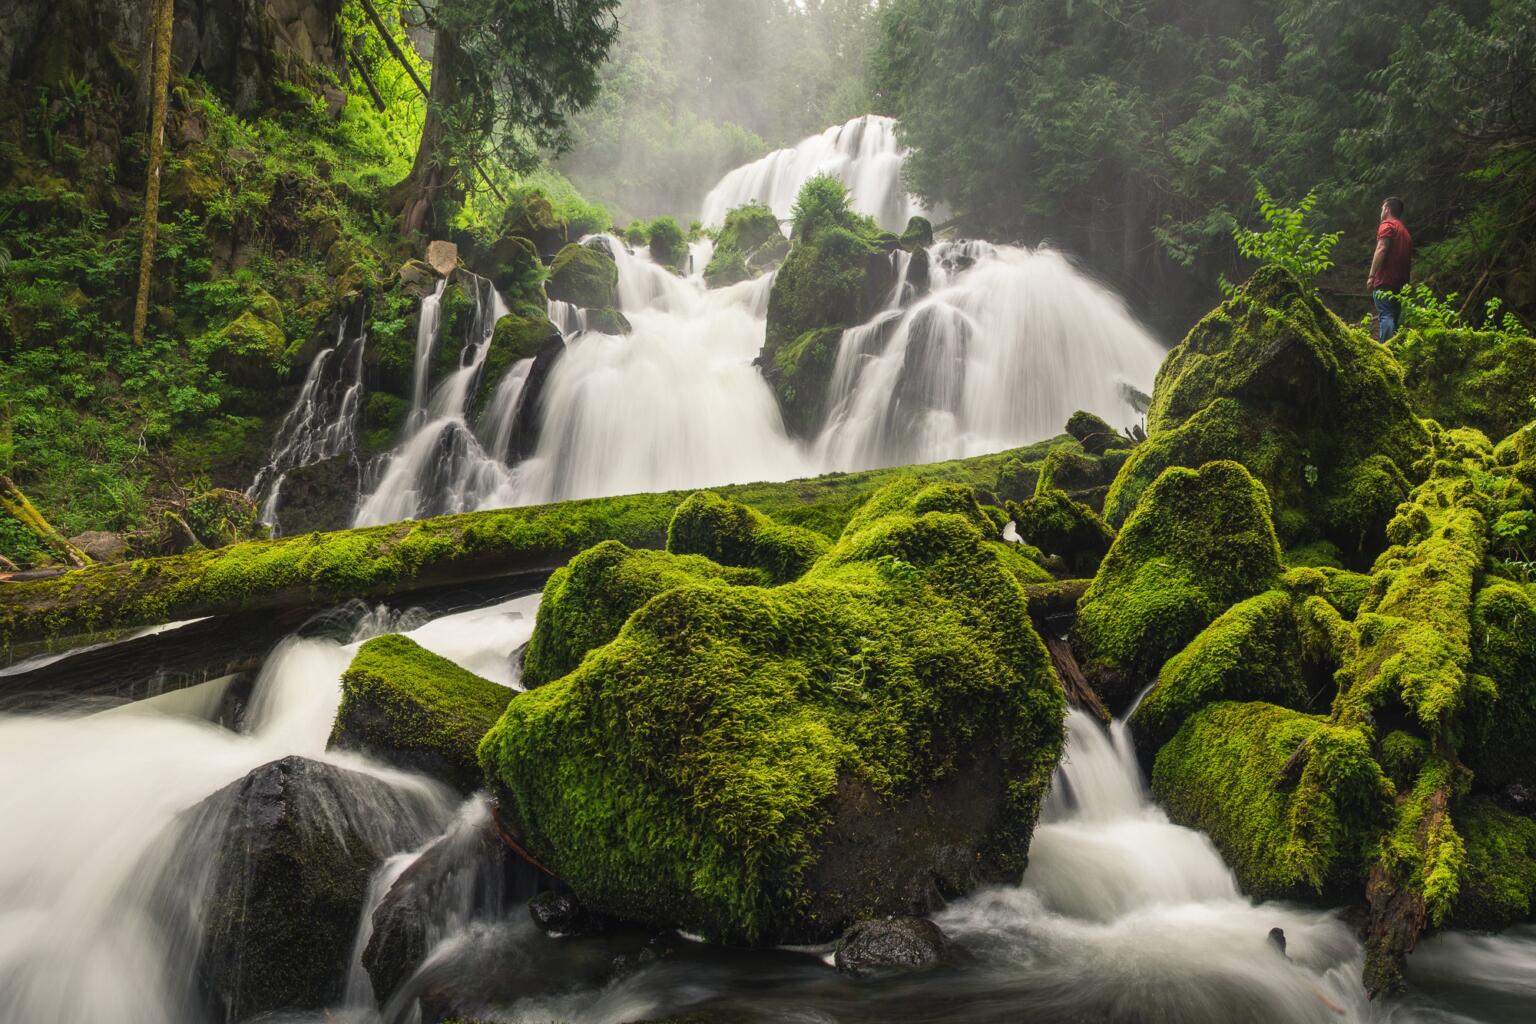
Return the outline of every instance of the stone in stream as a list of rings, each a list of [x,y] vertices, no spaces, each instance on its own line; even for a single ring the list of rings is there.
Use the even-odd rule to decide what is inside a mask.
[[[188,811],[187,854],[207,859],[207,884],[194,911],[202,923],[204,936],[196,973],[205,998],[229,1020],[241,1020],[272,1011],[320,1009],[340,999],[358,923],[367,895],[372,872],[386,857],[423,842],[434,830],[435,801],[424,792],[398,791],[376,777],[293,756],[261,766]]]
[[[838,971],[858,976],[903,970],[922,970],[946,961],[950,941],[937,924],[928,919],[912,917],[891,917],[857,923],[845,933],[834,955],[834,963]]]

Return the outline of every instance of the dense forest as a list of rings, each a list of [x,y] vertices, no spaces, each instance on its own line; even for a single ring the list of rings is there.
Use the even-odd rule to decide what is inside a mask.
[[[0,835],[0,1019],[68,1024],[653,1024],[1355,1021],[1364,1024],[1516,1024],[1536,998],[1536,0],[1197,0],[24,0],[0,9]]]

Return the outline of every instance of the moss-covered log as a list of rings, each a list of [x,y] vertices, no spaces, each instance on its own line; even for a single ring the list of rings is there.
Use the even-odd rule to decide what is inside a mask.
[[[80,636],[197,617],[321,606],[349,598],[375,599],[437,587],[524,575],[538,578],[560,567],[582,550],[604,540],[617,540],[633,548],[664,548],[673,512],[688,492],[669,492],[464,514],[414,522],[243,543],[217,550],[92,567],[49,579],[0,584],[0,659],[9,661],[34,649],[69,646]],[[865,497],[903,471],[929,481],[951,481],[989,488],[1006,458],[1037,463],[1059,439],[1024,449],[914,468],[830,475],[797,481],[718,488],[718,493],[785,522],[835,538]]]

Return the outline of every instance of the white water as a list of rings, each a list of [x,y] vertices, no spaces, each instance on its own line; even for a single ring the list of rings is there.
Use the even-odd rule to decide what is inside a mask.
[[[190,691],[91,715],[0,715],[0,930],[0,1021],[34,1024],[150,1024],[199,1019],[183,1000],[193,966],[171,951],[196,947],[196,935],[167,933],[153,903],[165,876],[178,886],[197,873],[199,857],[165,857],[175,842],[183,812],[258,766],[295,753],[381,777],[406,805],[435,819],[434,832],[451,821],[457,801],[434,782],[382,768],[359,757],[324,751],[339,698],[339,680],[361,636],[348,641],[291,638],[274,650],[256,683],[244,733],[231,732],[196,716],[212,711]],[[535,597],[436,621],[410,633],[426,647],[510,684],[510,653],[530,635]],[[365,635],[387,624],[371,619],[359,627]]]
[[[804,140],[794,147],[783,149],[728,173],[704,199],[700,220],[707,226],[721,226],[730,210],[754,200],[767,204],[781,220],[789,220],[801,185],[816,175],[829,175],[843,182],[850,190],[855,211],[872,216],[884,229],[900,233],[911,216],[928,212],[903,188],[900,172],[905,153],[896,141],[896,122],[891,118],[868,114]]]

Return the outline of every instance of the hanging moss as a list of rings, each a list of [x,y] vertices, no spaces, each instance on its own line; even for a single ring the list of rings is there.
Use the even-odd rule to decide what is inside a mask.
[[[1367,733],[1330,724],[1316,717],[1268,704],[1222,702],[1196,712],[1158,753],[1152,777],[1152,791],[1174,821],[1203,830],[1211,837],[1248,895],[1257,898],[1348,898],[1359,891],[1378,836],[1390,818],[1394,789],[1372,757]],[[1300,749],[1300,763],[1288,771],[1287,765]]]
[[[764,575],[757,571],[725,568],[702,557],[651,550],[633,550],[616,541],[607,541],[581,553],[552,575],[545,587],[534,630],[523,656],[521,682],[530,689],[551,682],[575,669],[587,653],[613,640],[631,615],[655,595],[689,582],[718,580],[737,585],[763,583]]]
[[[958,894],[985,880],[1018,880],[1042,796],[1060,751],[1063,698],[1031,622],[1022,588],[1000,564],[978,521],[987,521],[965,489],[911,482],[882,489],[853,518],[843,536],[801,579],[772,589],[701,580],[672,587],[640,606],[612,642],[592,652],[573,673],[515,699],[481,746],[481,758],[506,817],[532,852],[572,886],[586,906],[660,927],[682,927],[721,941],[764,944],[829,939],[852,920],[928,904],[934,880]]]
[[[480,787],[480,774],[474,753],[480,739],[500,717],[514,691],[480,677],[396,634],[373,638],[362,645],[342,679],[342,697],[328,744],[330,748],[361,751],[399,768],[426,773],[467,794]]]
[[[1230,604],[1270,588],[1280,574],[1279,548],[1269,518],[1269,501],[1264,489],[1236,462],[1212,462],[1196,470],[1171,469],[1160,475],[1116,538],[1080,606],[1072,640],[1086,674],[1109,705],[1120,708],[1157,675],[1164,662],[1183,647]]]
[[[776,584],[790,581],[802,575],[829,548],[826,539],[808,530],[778,524],[746,505],[725,499],[712,492],[698,492],[680,504],[668,529],[667,551],[674,553],[702,555],[722,565],[761,570],[770,583]]]

